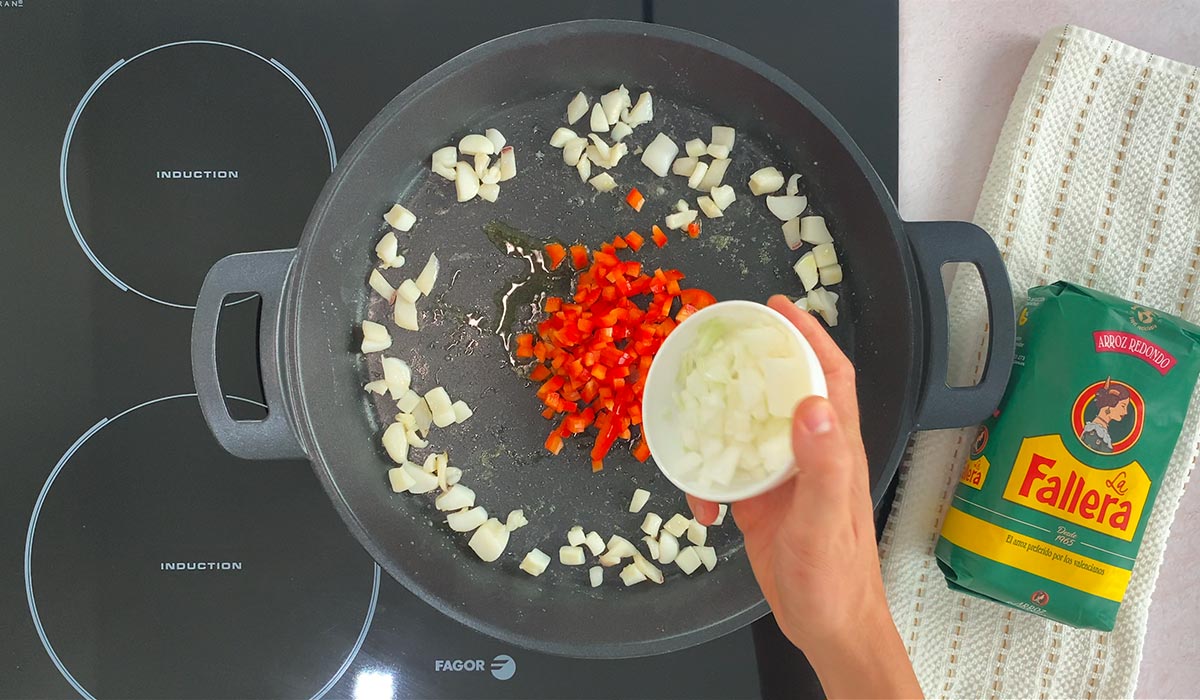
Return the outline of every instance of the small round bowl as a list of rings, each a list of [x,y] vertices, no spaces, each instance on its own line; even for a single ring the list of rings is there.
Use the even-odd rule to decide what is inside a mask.
[[[827,396],[825,377],[817,356],[808,342],[796,327],[783,315],[765,305],[748,301],[734,300],[716,303],[699,311],[678,326],[666,339],[656,354],[648,374],[642,401],[643,430],[646,441],[655,462],[666,477],[683,491],[710,501],[724,503],[747,499],[772,489],[795,474],[795,466],[791,460],[785,465],[766,465],[767,477],[758,479],[736,478],[727,486],[715,485],[703,486],[694,479],[681,478],[672,467],[679,463],[685,449],[677,423],[676,395],[683,386],[677,379],[684,354],[695,341],[696,335],[704,323],[718,318],[734,328],[760,326],[765,322],[783,328],[795,343],[796,371],[806,373],[813,395]]]

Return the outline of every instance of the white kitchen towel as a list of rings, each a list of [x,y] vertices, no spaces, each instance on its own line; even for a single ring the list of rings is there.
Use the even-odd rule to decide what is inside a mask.
[[[1028,288],[1063,280],[1084,284],[1200,323],[1200,116],[1197,112],[1198,69],[1156,56],[1078,27],[1068,26],[1049,33],[1032,56],[1006,119],[974,218],[994,238],[1006,262],[1018,303]],[[1079,630],[947,589],[933,554],[943,518],[976,430],[937,431],[917,436],[904,463],[894,507],[881,540],[882,567],[892,613],[926,696],[960,698],[1087,698],[1130,697],[1136,685],[1149,606],[1174,514],[1198,452],[1200,409],[1195,395],[1148,523],[1132,579],[1112,633]],[[951,333],[964,341],[951,355],[951,383],[972,383],[977,376],[984,346],[984,303],[977,276],[960,276],[951,293]]]

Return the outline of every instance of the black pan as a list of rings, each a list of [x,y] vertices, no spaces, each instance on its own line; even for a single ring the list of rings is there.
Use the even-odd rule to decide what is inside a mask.
[[[583,657],[629,657],[677,650],[734,630],[768,612],[732,523],[711,532],[721,560],[714,572],[686,578],[671,565],[666,585],[623,588],[610,569],[604,587],[590,589],[585,568],[557,565],[537,580],[517,571],[519,560],[534,545],[554,555],[572,524],[634,536],[642,517],[625,511],[635,485],[654,493],[648,509],[666,517],[686,510],[685,501],[650,464],[639,464],[618,447],[600,475],[590,473],[584,440],[574,441],[556,458],[541,448],[548,430],[531,386],[515,372],[499,335],[496,297],[528,272],[528,262],[502,253],[482,232],[486,224],[502,219],[537,239],[595,244],[631,229],[647,232],[679,197],[696,200],[680,177],[655,178],[632,154],[615,170],[619,190],[597,195],[546,142],[578,89],[595,96],[620,84],[654,92],[655,120],[630,136],[632,145],[645,145],[660,129],[681,144],[720,123],[737,127],[734,161],[726,177],[740,197],[723,219],[707,222],[698,241],[675,235],[661,252],[650,245],[638,256],[647,264],[677,267],[720,299],[764,299],[773,292],[801,293],[778,223],[744,185],[751,171],[769,164],[800,172],[814,211],[828,217],[846,271],[836,338],[857,366],[873,497],[882,497],[912,430],[969,425],[990,414],[1003,392],[1013,352],[1013,317],[1007,275],[986,233],[969,223],[902,222],[875,173],[842,128],[813,98],[779,72],[715,40],[669,27],[618,21],[582,21],[529,30],[486,43],[446,63],[397,95],[353,142],[313,209],[298,249],[230,256],[213,266],[200,293],[193,332],[194,376],[206,418],[220,443],[235,455],[255,459],[306,457],[356,538],[392,576],[438,609],[483,632],[539,651]],[[387,273],[394,283],[416,274],[431,251],[444,262],[434,299],[422,301],[424,328],[417,334],[393,329],[393,353],[414,365],[416,387],[443,386],[476,409],[471,421],[433,434],[493,516],[523,507],[532,524],[516,532],[502,561],[484,565],[444,523],[429,499],[389,492],[377,407],[360,387],[380,369],[357,352],[359,321],[386,311],[366,286],[384,211],[399,200],[421,219],[403,238],[409,265]],[[222,402],[213,348],[222,299],[243,291],[262,294],[260,359],[269,416],[262,422],[234,422]],[[947,261],[970,261],[980,269],[990,301],[992,345],[983,381],[973,389],[946,388],[946,312],[939,268]],[[455,203],[452,185],[427,170],[431,151],[488,127],[498,127],[516,147],[519,175],[502,186],[499,202]],[[650,199],[639,215],[623,204],[623,193],[636,184]]]

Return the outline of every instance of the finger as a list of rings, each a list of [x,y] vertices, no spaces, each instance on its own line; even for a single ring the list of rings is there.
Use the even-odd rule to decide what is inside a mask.
[[[767,304],[783,315],[797,327],[812,347],[825,375],[829,397],[850,429],[856,431],[859,421],[854,367],[821,324],[813,315],[799,309],[783,295],[774,295]]]
[[[793,416],[793,448],[797,473],[795,495],[796,506],[806,511],[813,517],[833,517],[844,510],[850,498],[855,460],[850,441],[847,440],[837,412],[829,400],[818,396],[811,396],[800,403]]]
[[[707,526],[712,524],[716,519],[719,513],[719,505],[715,503],[687,494],[687,500],[695,519],[701,524]]]

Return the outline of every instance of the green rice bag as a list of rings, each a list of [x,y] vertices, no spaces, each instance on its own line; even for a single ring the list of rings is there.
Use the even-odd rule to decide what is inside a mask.
[[[1012,376],[997,413],[981,427],[942,528],[935,554],[950,587],[1078,627],[1111,630],[1127,587],[1153,503],[1177,441],[1200,368],[1200,329],[1168,314],[1072,284],[1062,282],[1032,289],[1018,319],[1017,345]]]

